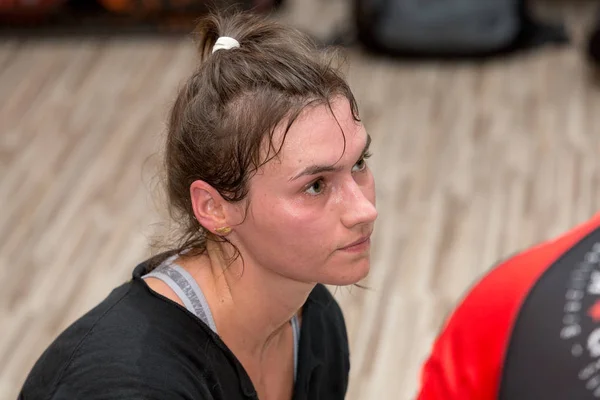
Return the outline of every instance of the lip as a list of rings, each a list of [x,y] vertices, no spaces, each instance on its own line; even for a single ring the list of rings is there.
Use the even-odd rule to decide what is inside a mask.
[[[368,247],[370,244],[370,237],[371,235],[369,234],[348,245],[341,248],[340,249],[340,250],[349,251],[358,251],[363,250],[363,247]]]

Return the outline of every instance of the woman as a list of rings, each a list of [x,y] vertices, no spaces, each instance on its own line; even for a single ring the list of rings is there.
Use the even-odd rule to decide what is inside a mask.
[[[251,15],[237,14],[230,17],[209,16],[197,26],[201,63],[180,91],[170,115],[165,156],[167,192],[175,220],[183,225],[182,240],[171,250],[136,266],[131,281],[115,289],[104,301],[64,331],[39,359],[22,388],[22,399],[138,399],[342,399],[346,393],[349,369],[349,353],[344,319],[338,306],[323,284],[350,285],[368,275],[370,239],[376,217],[374,182],[366,161],[370,139],[359,120],[356,103],[348,85],[328,61],[319,59],[311,42],[296,31]]]

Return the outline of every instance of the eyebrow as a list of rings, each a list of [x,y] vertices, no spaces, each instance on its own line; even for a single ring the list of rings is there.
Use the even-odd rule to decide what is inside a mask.
[[[342,166],[328,165],[313,165],[305,168],[298,174],[288,180],[293,181],[298,179],[303,176],[315,175],[328,172],[340,172],[343,168]],[[368,133],[366,143],[361,153],[359,159],[363,157],[368,152],[371,142],[371,137]]]

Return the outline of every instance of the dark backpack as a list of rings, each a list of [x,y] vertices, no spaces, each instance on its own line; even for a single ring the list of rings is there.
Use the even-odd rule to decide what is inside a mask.
[[[367,47],[373,50],[390,54],[411,56],[474,56],[487,55],[525,47],[530,47],[549,42],[567,42],[567,37],[562,26],[545,25],[534,21],[527,9],[525,0],[354,0],[354,14],[357,39]]]

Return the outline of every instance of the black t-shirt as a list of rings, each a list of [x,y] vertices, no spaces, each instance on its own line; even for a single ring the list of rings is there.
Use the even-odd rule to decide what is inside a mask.
[[[214,332],[210,328],[182,306],[152,291],[140,277],[146,273],[146,262],[135,267],[132,280],[114,289],[108,297],[65,330],[45,351],[35,365],[26,380],[19,396],[21,400],[62,399],[208,399],[221,400],[256,399],[257,395],[251,381],[239,361]],[[293,400],[328,400],[343,399],[347,389],[349,369],[349,354],[346,330],[343,315],[336,301],[323,285],[316,285],[303,308],[297,373]]]

